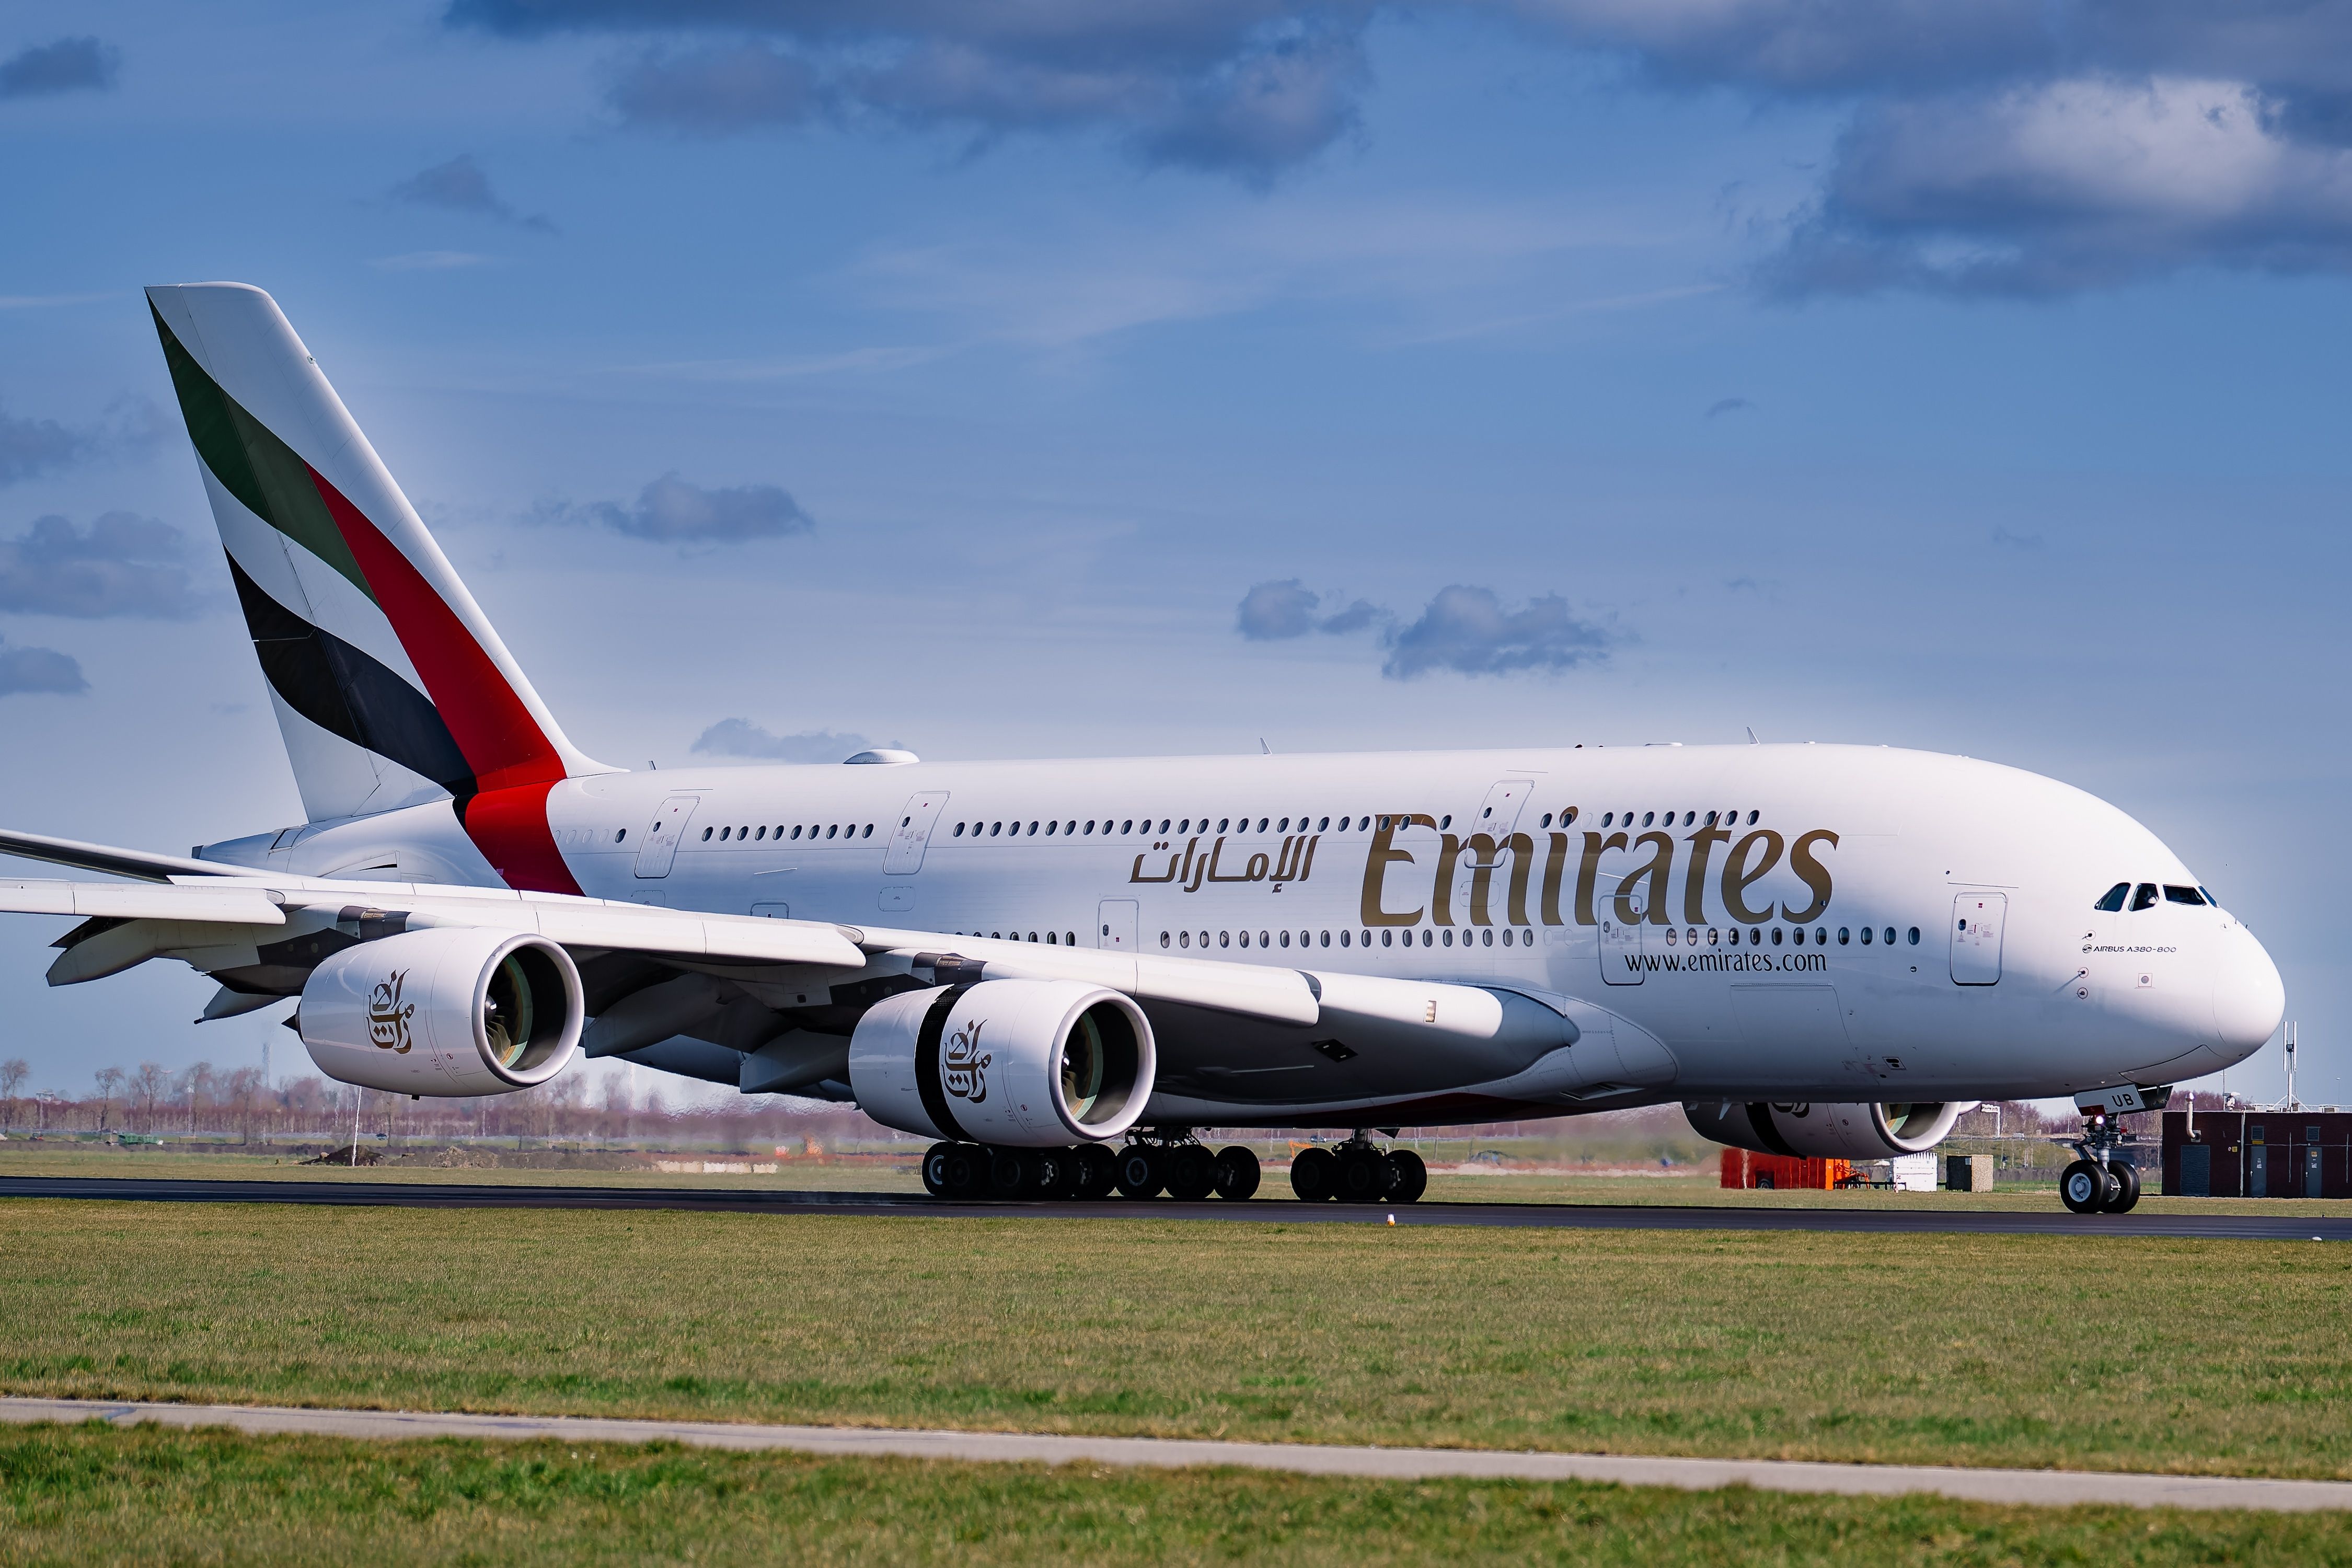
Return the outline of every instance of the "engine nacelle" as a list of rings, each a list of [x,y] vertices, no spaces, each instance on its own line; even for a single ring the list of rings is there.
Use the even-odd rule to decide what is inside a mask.
[[[1150,1026],[1139,1008],[1121,993],[1073,981],[1004,979],[900,994],[870,1007],[856,1026],[850,1047],[849,1080],[861,1110],[886,1125],[923,1136],[1020,1147],[1045,1147],[1118,1138],[1136,1123],[1152,1089],[1157,1056]]]
[[[561,1071],[575,1053],[584,1021],[584,994],[573,962],[562,947],[538,935],[470,928],[431,928],[360,942],[320,963],[303,989],[296,1021],[305,1047],[321,1072],[339,1081],[417,1096],[464,1097],[505,1093],[543,1083]]]
[[[1756,1152],[1801,1157],[1870,1160],[1926,1152],[1948,1134],[1958,1117],[1977,1102],[1853,1103],[1791,1103],[1693,1101],[1684,1104],[1687,1120],[1696,1131],[1712,1141]]]

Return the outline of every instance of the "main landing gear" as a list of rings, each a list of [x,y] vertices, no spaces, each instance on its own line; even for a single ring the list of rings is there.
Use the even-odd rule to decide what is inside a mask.
[[[2121,1131],[2115,1119],[2101,1110],[2085,1114],[2083,1137],[2076,1146],[2081,1157],[2065,1167],[2060,1178],[2060,1194],[2066,1208],[2076,1215],[2127,1213],[2137,1205],[2142,1186],[2137,1167],[2121,1152]]]
[[[1259,1161],[1252,1151],[1236,1145],[1213,1152],[1185,1131],[1136,1133],[1123,1149],[1087,1143],[1068,1148],[1012,1149],[958,1142],[936,1143],[927,1152],[921,1169],[925,1187],[932,1195],[962,1201],[1093,1200],[1117,1194],[1139,1200],[1165,1194],[1181,1201],[1244,1200],[1255,1194],[1260,1181]]]
[[[1425,1163],[1412,1150],[1381,1150],[1371,1142],[1368,1131],[1360,1129],[1345,1143],[1330,1148],[1316,1146],[1300,1151],[1293,1161],[1290,1178],[1294,1192],[1301,1201],[1410,1204],[1419,1200],[1427,1187]]]

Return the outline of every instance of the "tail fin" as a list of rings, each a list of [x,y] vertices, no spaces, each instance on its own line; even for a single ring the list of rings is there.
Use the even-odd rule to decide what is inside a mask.
[[[246,284],[218,283],[152,288],[146,292],[308,816],[313,821],[371,815],[448,796],[491,861],[515,884],[574,891],[545,823],[545,795],[562,778],[609,771],[572,746],[270,296]]]

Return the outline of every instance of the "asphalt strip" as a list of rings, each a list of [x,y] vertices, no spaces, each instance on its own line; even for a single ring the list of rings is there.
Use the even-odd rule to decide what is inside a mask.
[[[1226,1468],[1387,1479],[1445,1478],[1593,1482],[1706,1490],[1739,1485],[1776,1492],[1856,1495],[1929,1494],[1989,1503],[2054,1506],[2092,1505],[2293,1512],[2352,1509],[2352,1482],[2141,1474],[1255,1443],[1204,1440],[889,1429],[73,1400],[0,1396],[0,1420],[18,1424],[104,1422],[121,1426],[152,1424],[184,1428],[226,1427],[248,1433],[393,1439],[451,1438],[639,1444],[656,1442],[748,1451],[784,1451],[830,1457],[899,1457],[940,1460],[1182,1468]]]
[[[917,1193],[794,1191],[778,1188],[551,1185],[326,1180],[0,1176],[0,1197],[95,1199],[122,1201],[418,1207],[889,1214],[944,1218],[1175,1219],[1206,1222],[1353,1224],[1596,1229],[1806,1231],[1859,1234],[1994,1234],[2183,1239],[2352,1240],[2352,1216],[2338,1210],[2252,1214],[2181,1211],[2079,1216],[2063,1212],[2053,1196],[2047,1210],[1868,1207],[1769,1208],[1721,1205],[1427,1202],[1406,1205],[1310,1204],[1266,1195],[1244,1203],[1155,1200],[955,1202]]]

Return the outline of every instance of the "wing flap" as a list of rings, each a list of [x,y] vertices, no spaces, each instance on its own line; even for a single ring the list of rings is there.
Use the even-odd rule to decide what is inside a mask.
[[[0,882],[0,912],[129,920],[159,920],[252,925],[283,925],[285,912],[266,889],[241,882],[202,885],[159,883],[88,883],[32,879]]]

